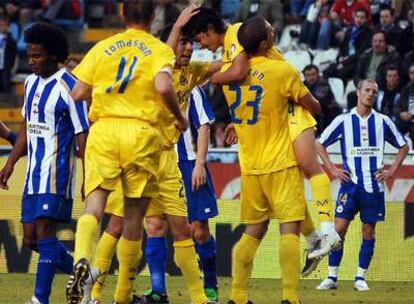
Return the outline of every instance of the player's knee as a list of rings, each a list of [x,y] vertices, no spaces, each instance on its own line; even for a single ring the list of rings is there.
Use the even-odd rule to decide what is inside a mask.
[[[153,217],[149,218],[146,218],[146,229],[148,237],[161,237],[165,236],[167,228],[167,225],[164,220],[159,218]]]
[[[375,227],[370,226],[366,225],[364,225],[362,231],[362,233],[363,239],[370,240],[374,239],[375,237]]]
[[[194,240],[200,244],[205,244],[208,240],[210,236],[210,232],[208,228],[207,229],[204,227],[197,227],[193,232],[193,236]]]
[[[172,226],[172,234],[174,241],[181,241],[192,238],[191,237],[191,231],[189,225],[185,222],[184,221],[177,224],[175,224],[173,228]]]
[[[110,222],[106,229],[106,232],[115,238],[119,239],[121,237],[123,229],[123,225],[122,222],[112,223]]]

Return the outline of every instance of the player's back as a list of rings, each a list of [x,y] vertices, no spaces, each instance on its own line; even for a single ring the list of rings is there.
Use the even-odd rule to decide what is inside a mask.
[[[92,103],[89,116],[92,121],[105,117],[116,118],[136,118],[153,123],[157,123],[162,106],[160,99],[155,90],[154,81],[156,74],[166,67],[171,69],[174,58],[173,51],[166,45],[145,31],[129,29],[124,32],[113,36],[97,44],[86,56],[79,66],[74,70],[74,74],[82,81],[93,86]]]
[[[247,79],[240,85],[224,86],[223,90],[230,108],[231,117],[239,138],[239,155],[242,172],[249,174],[263,174],[282,170],[296,165],[296,162],[289,134],[288,119],[288,99],[297,100],[308,92],[301,81],[299,76],[292,66],[283,61],[276,61],[263,57],[255,57],[250,60],[250,70]]]

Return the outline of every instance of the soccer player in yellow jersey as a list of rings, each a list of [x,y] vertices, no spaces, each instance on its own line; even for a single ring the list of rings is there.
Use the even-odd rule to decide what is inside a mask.
[[[102,217],[108,195],[121,182],[124,198],[124,208],[125,212],[122,236],[118,244],[119,276],[114,299],[116,303],[130,303],[136,268],[141,257],[141,232],[142,222],[150,199],[157,197],[160,153],[162,139],[159,129],[161,117],[167,109],[174,114],[176,127],[181,131],[186,129],[188,124],[179,108],[172,83],[171,74],[175,54],[170,48],[148,33],[154,13],[155,3],[150,0],[131,0],[125,2],[123,12],[127,30],[98,43],[89,52],[73,72],[79,79],[71,94],[74,100],[88,99],[92,94],[92,102],[88,118],[93,122],[87,143],[85,161],[85,182],[86,208],[84,214],[79,218],[75,240],[74,273],[68,281],[66,292],[68,303],[78,303],[82,300],[84,283],[89,275],[92,246],[97,230],[99,221]]]
[[[315,269],[320,257],[326,255],[331,249],[340,246],[340,238],[333,227],[332,206],[332,196],[329,178],[324,172],[318,160],[314,143],[315,139],[314,129],[316,122],[312,115],[300,105],[291,104],[285,108],[289,113],[289,130],[299,168],[310,181],[315,203],[320,215],[322,236],[317,233],[312,220],[308,213],[302,224],[302,233],[306,236],[308,243],[308,259],[301,275],[305,276]],[[215,11],[201,6],[199,13],[193,16],[183,30],[185,34],[192,37],[199,43],[201,48],[207,48],[214,52],[220,47],[223,47],[223,64],[221,72],[212,76],[211,81],[217,84],[226,85],[242,81],[248,73],[249,67],[247,60],[247,55],[237,38],[237,33],[242,23],[225,26],[220,16]],[[267,58],[278,61],[284,60],[281,54],[273,45],[266,54]],[[225,85],[223,91],[229,90]]]
[[[321,106],[304,85],[297,71],[285,61],[274,61],[265,56],[272,46],[274,37],[272,27],[262,18],[247,19],[239,29],[238,38],[249,58],[249,72],[247,78],[239,84],[229,86],[225,93],[233,123],[239,139],[239,155],[241,171],[241,221],[247,224],[245,232],[235,248],[232,290],[230,303],[243,304],[249,303],[247,295],[247,286],[253,267],[254,258],[260,242],[266,233],[270,219],[279,219],[281,237],[279,251],[279,259],[282,272],[282,303],[299,304],[298,289],[300,266],[300,248],[299,243],[300,223],[305,219],[306,203],[304,196],[304,184],[297,163],[290,135],[287,107],[290,100],[317,113]]]
[[[162,257],[166,254],[165,237],[166,219],[170,225],[174,236],[176,259],[188,284],[193,303],[204,303],[206,299],[203,292],[193,246],[187,220],[187,212],[181,180],[181,175],[178,170],[176,156],[173,147],[177,141],[180,134],[174,126],[175,117],[164,111],[161,119],[163,123],[160,129],[163,136],[163,144],[160,165],[162,172],[159,178],[160,196],[152,201],[146,215],[148,240],[145,252],[151,275],[152,291],[144,296],[146,303],[163,303],[167,301],[165,282],[165,262]],[[173,81],[181,111],[186,112],[188,101],[191,91],[196,85],[204,83],[212,74],[220,69],[221,62],[212,63],[190,62],[192,51],[192,43],[184,37],[180,37],[180,23],[187,22],[192,15],[190,9],[186,9],[182,13],[173,28],[168,26],[163,32],[161,40],[166,41],[170,37],[168,44],[174,49],[177,56],[172,74]],[[84,303],[99,303],[101,296],[101,289],[104,282],[106,273],[109,269],[122,226],[123,209],[122,204],[122,189],[118,188],[109,197],[105,212],[111,215],[108,225],[99,242],[96,251],[96,255],[90,277],[87,281]],[[202,225],[193,225],[195,233],[203,236],[202,242],[210,237],[208,226]]]

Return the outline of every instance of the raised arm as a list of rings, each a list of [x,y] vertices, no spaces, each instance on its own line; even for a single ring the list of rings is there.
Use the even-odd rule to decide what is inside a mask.
[[[218,72],[214,74],[211,78],[211,83],[219,85],[229,85],[237,83],[243,81],[247,77],[249,70],[248,55],[243,51],[234,58],[229,68],[223,72]]]

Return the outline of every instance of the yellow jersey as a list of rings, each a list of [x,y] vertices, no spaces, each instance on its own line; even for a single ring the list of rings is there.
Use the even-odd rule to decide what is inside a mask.
[[[222,65],[221,71],[225,71],[231,64],[234,59],[242,52],[244,51],[244,49],[238,40],[237,35],[238,31],[242,24],[243,23],[234,23],[236,24],[229,25],[226,31],[224,39]],[[268,52],[266,56],[270,59],[275,60],[284,60],[282,53],[274,45]]]
[[[263,56],[249,59],[250,68],[249,75],[241,85],[224,86],[223,90],[230,110],[230,114],[239,139],[239,157],[242,174],[254,175],[265,174],[279,171],[296,165],[296,161],[289,130],[287,105],[289,100],[297,101],[309,92],[301,80],[297,71],[288,63],[284,61],[275,61]]]
[[[96,44],[86,55],[80,64],[74,69],[73,73],[79,80],[92,87],[92,102],[89,114],[89,120],[95,121],[101,118],[132,118],[146,121],[154,125],[158,123],[163,106],[162,102],[155,89],[154,80],[156,75],[161,71],[165,70],[172,71],[175,55],[171,48],[145,31],[133,29],[128,29],[122,33],[117,34]]]
[[[186,113],[191,92],[195,86],[203,84],[207,79],[211,63],[201,62],[191,62],[186,66],[178,69],[174,69],[172,74],[173,82],[177,95],[177,99],[182,112]],[[167,148],[173,147],[177,143],[181,133],[177,130],[174,124],[175,118],[166,108],[162,113],[160,130],[164,140],[163,146]]]

